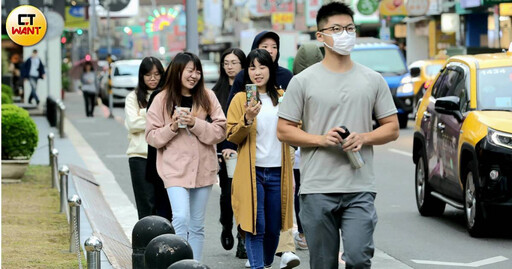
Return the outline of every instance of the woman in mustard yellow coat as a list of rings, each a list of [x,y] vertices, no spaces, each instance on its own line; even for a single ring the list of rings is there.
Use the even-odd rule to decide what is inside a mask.
[[[293,173],[289,145],[280,142],[276,136],[278,106],[284,92],[275,88],[275,66],[269,53],[264,50],[258,49],[252,51],[247,58],[248,67],[245,71],[245,83],[251,82],[256,84],[258,95],[248,103],[245,91],[239,93],[233,98],[228,111],[227,122],[227,139],[231,142],[238,144],[238,158],[232,185],[232,204],[235,220],[242,230],[246,232],[246,248],[251,268],[257,269],[271,266],[278,243],[280,230],[289,230],[293,224],[293,198],[292,187]]]

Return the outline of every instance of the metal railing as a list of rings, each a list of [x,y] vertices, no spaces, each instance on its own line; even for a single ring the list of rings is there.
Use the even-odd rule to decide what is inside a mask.
[[[58,100],[57,103],[58,112],[59,118],[58,116],[59,121],[58,122],[59,135],[62,139],[63,138],[65,137],[64,128],[65,112],[65,108],[66,110],[64,103],[63,104],[62,100]]]
[[[84,247],[86,251],[87,263],[87,268],[90,269],[100,269],[101,267],[101,258],[100,260],[101,250],[103,246],[103,245],[100,239],[95,236],[91,236],[85,241],[84,246]]]
[[[58,159],[59,151],[54,146],[54,139],[55,137],[53,133],[48,133],[49,155],[51,174],[52,188],[57,188],[60,192],[60,213],[65,213],[69,224],[69,230],[70,234],[69,241],[69,253],[75,253],[78,260],[79,269],[82,269],[82,262],[80,248],[80,213],[82,202],[81,198],[76,194],[69,198],[68,199],[69,188],[68,190],[70,169],[67,165],[63,165],[58,169],[59,160]],[[94,236],[90,236],[84,243],[84,248],[86,252],[87,268],[92,269],[101,269],[101,252],[103,245],[100,239]]]

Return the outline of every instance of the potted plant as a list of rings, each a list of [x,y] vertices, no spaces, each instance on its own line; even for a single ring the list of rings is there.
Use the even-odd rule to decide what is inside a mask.
[[[20,179],[24,174],[28,166],[30,158],[34,152],[38,142],[38,131],[35,123],[27,111],[13,104],[4,104],[1,109],[2,125],[2,147],[2,179]]]

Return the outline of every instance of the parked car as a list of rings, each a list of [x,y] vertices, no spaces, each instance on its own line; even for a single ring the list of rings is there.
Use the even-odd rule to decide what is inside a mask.
[[[467,229],[471,236],[484,236],[489,229],[493,229],[491,217],[499,215],[511,219],[512,211],[512,43],[509,52],[503,53],[457,56],[448,59],[446,64],[426,92],[418,108],[415,125],[413,148],[413,160],[416,165],[415,174],[415,188],[417,207],[422,216],[441,215],[447,204],[464,211]]]
[[[210,60],[201,60],[201,63],[203,71],[203,77],[205,82],[209,82],[214,83],[219,79],[219,65],[214,62]]]
[[[111,63],[111,81],[113,100],[113,105],[124,105],[126,96],[133,90],[137,87],[138,81],[138,75],[139,67],[142,61],[143,60],[137,59],[135,60],[121,60]],[[108,106],[108,71],[102,75],[100,86],[100,96],[104,104]]]
[[[418,104],[418,102],[423,96],[426,90],[432,81],[436,76],[442,68],[446,61],[446,59],[434,59],[430,60],[419,60],[412,63],[409,66],[410,73],[412,78],[414,93],[413,103],[414,107]]]
[[[396,106],[398,111],[398,116],[400,128],[407,128],[408,116],[413,110],[413,86],[411,76],[406,65],[405,59],[399,47],[393,44],[374,38],[367,38],[363,37],[356,39],[356,43],[351,53],[351,59],[372,69],[382,74],[390,89]]]

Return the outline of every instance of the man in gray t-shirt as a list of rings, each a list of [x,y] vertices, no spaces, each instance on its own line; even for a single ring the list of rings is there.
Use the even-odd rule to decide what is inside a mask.
[[[395,107],[389,88],[381,75],[364,66],[350,60],[350,52],[355,42],[355,26],[353,20],[353,11],[343,3],[333,2],[322,7],[317,14],[317,40],[324,43],[325,57],[323,61],[308,68],[291,80],[278,112],[279,120],[277,133],[280,140],[301,147],[301,207],[300,216],[310,252],[310,268],[338,268],[339,230],[341,229],[344,245],[344,259],[348,268],[370,268],[374,250],[373,241],[373,233],[377,219],[374,204],[376,190],[373,166],[373,146],[387,143],[398,138],[399,130]],[[350,151],[359,151],[366,164],[358,169],[352,168],[346,153]],[[344,132],[340,125],[346,126],[351,132],[341,147],[342,138],[337,132]],[[372,111],[380,124],[379,128],[372,130]],[[296,127],[302,121],[302,130]]]

